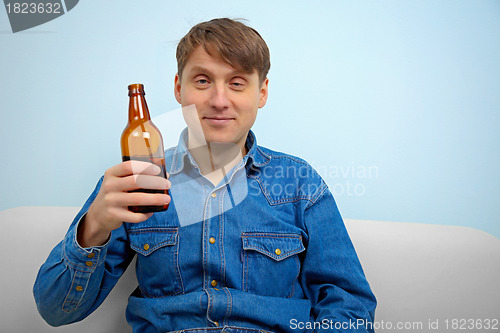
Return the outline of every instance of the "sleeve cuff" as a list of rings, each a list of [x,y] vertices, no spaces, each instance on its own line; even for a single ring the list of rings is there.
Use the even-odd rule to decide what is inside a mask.
[[[90,273],[94,272],[96,268],[103,264],[110,241],[109,238],[105,245],[99,246],[84,248],[79,245],[77,241],[77,232],[79,224],[86,215],[86,213],[81,216],[79,220],[68,232],[65,238],[63,247],[64,251],[63,255],[66,262],[72,267],[77,270]]]

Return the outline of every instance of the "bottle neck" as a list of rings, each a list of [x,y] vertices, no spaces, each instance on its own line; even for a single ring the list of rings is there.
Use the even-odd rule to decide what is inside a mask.
[[[129,108],[129,123],[142,120],[146,121],[147,120],[151,120],[149,112],[144,95],[140,93],[134,93],[130,95]]]

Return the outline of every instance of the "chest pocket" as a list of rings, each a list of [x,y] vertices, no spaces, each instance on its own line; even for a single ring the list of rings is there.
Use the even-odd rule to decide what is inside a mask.
[[[138,229],[129,230],[130,247],[138,254],[136,269],[139,286],[145,297],[161,297],[183,293],[183,284],[178,263],[179,236],[178,232],[178,228],[140,228]]]
[[[297,282],[298,277],[300,273],[300,260],[297,254],[303,252],[305,249],[303,245],[301,235],[294,234],[246,232],[242,234],[243,260],[243,269],[242,290],[261,295],[283,297],[291,297],[294,292],[294,286]]]

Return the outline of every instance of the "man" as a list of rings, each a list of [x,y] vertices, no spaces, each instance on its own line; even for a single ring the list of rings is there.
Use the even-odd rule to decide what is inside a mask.
[[[258,146],[252,128],[258,110],[266,104],[268,89],[269,51],[264,41],[256,31],[240,22],[227,19],[218,19],[196,25],[180,42],[177,49],[178,72],[175,78],[175,97],[182,106],[188,128],[181,135],[178,146],[166,151],[166,164],[169,169],[169,180],[157,177],[159,170],[144,162],[125,162],[109,168],[72,224],[64,240],[57,245],[41,268],[34,287],[34,293],[39,311],[49,324],[57,326],[83,319],[100,305],[136,254],[139,286],[130,297],[126,315],[135,332],[204,331],[246,332],[341,331],[371,332],[376,302],[351,243],[332,195],[321,178],[304,160]],[[152,214],[132,213],[126,207],[134,205],[161,205],[170,203],[168,211]],[[128,192],[140,188],[170,188],[170,195]]]

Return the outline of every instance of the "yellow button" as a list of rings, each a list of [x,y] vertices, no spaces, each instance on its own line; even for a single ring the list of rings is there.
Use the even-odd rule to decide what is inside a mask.
[[[216,280],[212,280],[211,282],[211,286],[214,287],[218,286],[217,285],[217,281]]]
[[[280,255],[281,253],[281,251],[278,247],[275,251],[276,256],[277,255]]]
[[[87,255],[87,258],[91,258],[90,259],[95,257],[95,253],[91,253]]]
[[[91,261],[86,261],[86,263],[85,264],[89,267],[93,266],[93,262]]]
[[[209,243],[212,244],[214,244],[216,241],[214,237],[210,237],[209,239]]]
[[[217,321],[214,321],[214,323],[218,328],[219,324]]]
[[[149,244],[145,244],[143,247],[143,249],[147,251],[150,247]]]
[[[83,287],[81,286],[77,286],[75,289],[78,291],[83,291]]]
[[[216,198],[217,194],[215,192],[211,194],[212,199],[213,198]]]

